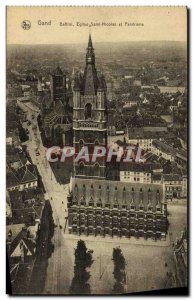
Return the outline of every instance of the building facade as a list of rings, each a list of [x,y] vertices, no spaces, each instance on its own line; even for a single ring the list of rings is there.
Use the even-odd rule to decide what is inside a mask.
[[[163,185],[144,184],[107,180],[106,175],[106,157],[94,162],[81,161],[77,163],[74,160],[74,174],[71,180],[69,192],[67,199],[68,203],[68,225],[69,233],[74,234],[83,235],[120,236],[130,237],[130,236],[159,239],[165,239],[167,230],[167,205],[164,201]],[[74,88],[73,126],[74,136],[74,145],[78,153],[86,145],[91,151],[95,145],[107,146],[107,118],[106,95],[106,87],[104,77],[96,71],[94,50],[92,44],[91,35],[89,39],[86,57],[86,65],[84,75],[76,74]]]
[[[163,200],[163,185],[149,184],[144,185],[135,183],[125,183],[117,181],[107,181],[83,179],[80,178],[76,179],[74,178],[71,182],[71,189],[68,198],[68,206],[69,218],[68,222],[69,233],[81,235],[92,235],[128,237],[132,236],[139,237],[161,239],[166,239],[167,223],[167,205]]]
[[[183,191],[182,185],[183,187],[183,183],[182,176],[179,174],[164,174],[163,177],[163,182],[165,191],[165,195],[166,199],[180,198],[183,196],[183,192],[185,195],[185,191]]]
[[[92,44],[91,36],[89,36],[86,58],[86,67],[83,75],[77,73],[75,77],[73,97],[73,139],[74,137],[73,143],[76,153],[77,154],[82,147],[87,146],[90,154],[96,145],[107,147],[107,114],[106,91],[106,84],[103,75],[98,73],[95,66],[95,56]],[[105,179],[106,176],[105,171],[105,158],[99,162],[92,163],[83,161],[74,164],[74,176],[77,177]]]
[[[50,77],[50,89],[49,93],[44,96],[42,100],[41,107],[41,112],[43,127],[44,132],[48,145],[60,145],[58,146],[71,145],[72,143],[72,114],[71,109],[69,105],[70,97],[70,91],[67,90],[66,83],[66,74],[62,71],[59,65]]]

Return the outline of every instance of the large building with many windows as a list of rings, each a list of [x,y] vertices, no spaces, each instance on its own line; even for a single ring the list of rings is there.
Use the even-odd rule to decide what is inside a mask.
[[[71,179],[70,188],[68,196],[68,225],[69,233],[81,235],[121,236],[130,237],[130,236],[159,239],[165,239],[167,230],[167,205],[164,201],[163,185],[159,184],[126,182],[107,180],[106,167],[106,159],[105,157],[96,162],[74,161],[74,173]],[[77,152],[85,146],[91,151],[95,145],[107,147],[107,116],[106,93],[106,85],[103,75],[98,73],[95,66],[95,56],[91,36],[89,38],[84,75],[76,74],[74,85],[73,108],[73,131],[74,133],[73,142]]]

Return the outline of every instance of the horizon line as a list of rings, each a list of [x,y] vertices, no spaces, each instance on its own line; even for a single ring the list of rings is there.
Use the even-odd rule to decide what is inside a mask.
[[[155,42],[153,43],[160,42],[171,42],[176,43],[174,42],[181,43],[187,43],[187,41],[175,40],[139,40],[135,41],[134,40],[130,41],[101,41],[99,42],[95,41],[94,44],[105,43],[105,44],[112,43],[136,43],[151,42]],[[30,44],[26,43],[6,43],[6,45],[38,45],[63,45],[80,44],[86,44],[82,42],[72,42],[70,43],[28,43]]]

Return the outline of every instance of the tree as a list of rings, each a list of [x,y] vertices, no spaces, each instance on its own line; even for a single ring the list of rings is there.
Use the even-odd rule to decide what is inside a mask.
[[[75,294],[89,294],[90,292],[90,285],[86,282],[88,281],[90,277],[90,273],[86,270],[86,268],[90,268],[93,262],[92,257],[92,253],[93,251],[87,249],[87,248],[84,241],[80,240],[79,240],[77,244],[77,248],[76,248],[74,253],[75,257],[74,276],[72,280],[71,288],[70,289],[70,293]]]
[[[122,250],[119,248],[114,248],[113,251],[114,270],[113,274],[116,281],[113,288],[113,292],[119,294],[124,292],[125,273],[125,264],[126,266],[124,255],[123,257]]]

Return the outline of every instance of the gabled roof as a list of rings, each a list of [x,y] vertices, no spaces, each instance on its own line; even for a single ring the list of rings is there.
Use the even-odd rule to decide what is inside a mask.
[[[20,184],[20,181],[18,177],[17,176],[17,175],[12,169],[8,168],[6,170],[6,184],[7,188],[16,186]]]
[[[38,178],[37,172],[35,166],[30,164],[31,165],[27,165],[23,166],[16,171],[7,166],[6,179],[6,183],[7,187],[12,187],[17,186],[17,185],[26,183],[37,180]]]
[[[149,199],[151,199],[151,204],[155,210],[157,204],[163,201],[163,184],[151,184],[129,183],[117,181],[99,180],[73,178],[71,183],[72,189],[72,194],[75,199],[76,196],[79,202],[85,197],[86,205],[90,201],[91,195],[91,187],[92,189],[93,198],[96,202],[100,199],[103,204],[108,203],[112,205],[117,204],[124,204],[129,205],[133,202],[137,210],[142,202],[145,208],[149,204]]]
[[[16,224],[14,225],[10,225],[6,227],[7,235],[7,242],[11,243],[10,244],[9,251],[9,256],[11,256],[14,252],[20,243],[23,242],[24,245],[31,254],[32,255],[34,254],[35,244],[34,242],[28,239],[27,240],[26,233],[27,227],[25,230],[24,227],[26,225],[22,224]],[[12,235],[9,237],[8,235],[11,231]]]
[[[18,173],[20,180],[21,183],[25,183],[33,181],[38,179],[37,174],[36,167],[33,165],[28,165],[24,166],[18,170]]]

